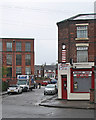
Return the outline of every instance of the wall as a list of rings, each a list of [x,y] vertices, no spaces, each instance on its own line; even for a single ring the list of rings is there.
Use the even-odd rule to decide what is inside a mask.
[[[76,44],[83,43],[81,44],[86,43],[90,44],[89,45],[88,50],[88,62],[93,62],[94,60],[95,55],[96,57],[96,47],[93,45],[96,45],[96,43],[94,43],[94,41],[96,42],[96,32],[94,32],[94,31],[96,27],[96,21],[92,20],[77,20],[72,21],[68,21],[62,22],[56,25],[58,25],[58,62],[61,63],[62,61],[62,53],[61,55],[62,48],[62,44],[63,42],[66,46],[67,53],[66,58],[67,62],[66,60],[67,63],[70,62],[70,58],[72,58],[74,62],[77,62],[77,55],[76,48]],[[76,34],[76,24],[82,24],[80,23],[84,24],[88,23],[88,38],[90,39],[86,40],[88,39],[80,40],[75,40],[77,35]]]

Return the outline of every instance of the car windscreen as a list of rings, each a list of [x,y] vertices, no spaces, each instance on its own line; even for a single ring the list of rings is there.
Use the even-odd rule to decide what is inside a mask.
[[[8,87],[19,87],[16,85],[11,85]]]
[[[27,81],[28,80],[18,80],[17,84],[20,85],[26,85]]]
[[[55,88],[55,86],[53,85],[47,85],[46,88]]]

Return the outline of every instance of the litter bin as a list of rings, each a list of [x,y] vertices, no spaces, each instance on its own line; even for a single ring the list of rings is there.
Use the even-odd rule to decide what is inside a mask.
[[[90,89],[90,103],[94,103],[94,89]]]

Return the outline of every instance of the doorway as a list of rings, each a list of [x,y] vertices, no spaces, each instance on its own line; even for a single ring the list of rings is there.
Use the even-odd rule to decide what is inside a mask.
[[[62,99],[67,99],[67,75],[63,75],[61,76],[62,84]]]

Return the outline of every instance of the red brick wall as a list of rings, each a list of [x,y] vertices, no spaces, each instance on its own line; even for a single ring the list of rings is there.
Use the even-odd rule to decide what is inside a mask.
[[[68,21],[62,22],[57,24],[58,28],[58,62],[61,63],[62,61],[62,53],[61,55],[62,48],[62,44],[63,42],[66,46],[67,53],[66,58],[66,62],[70,62],[70,58],[72,58],[74,62],[77,62],[77,56],[76,43],[89,43],[88,52],[88,60],[89,62],[93,62],[94,60],[95,55],[96,57],[96,47],[93,46],[96,46],[96,32],[93,31],[96,29],[96,22],[95,22],[92,20],[86,21],[88,20],[81,20],[79,21]],[[83,23],[89,23],[88,28],[88,36],[89,40],[75,40],[75,39],[77,35],[76,30],[76,24],[80,24]]]
[[[14,38],[10,38],[6,39],[8,38],[4,39],[4,37],[2,40],[3,44],[2,43],[3,48],[2,46],[3,50],[2,49],[3,53],[2,51],[3,59],[2,57],[3,62],[2,66],[3,64],[3,66],[8,67],[6,63],[6,54],[9,53],[7,54],[12,54],[12,76],[11,81],[10,78],[5,78],[7,77],[5,76],[6,77],[2,79],[6,81],[8,79],[10,80],[10,83],[16,83],[16,54],[21,54],[22,56],[22,65],[21,66],[22,70],[21,68],[22,74],[25,74],[25,56],[26,54],[30,54],[31,56],[31,67],[30,65],[31,69],[33,75],[34,73],[34,39],[22,39],[16,38],[18,39]],[[15,43],[13,44],[12,45],[12,52],[6,52],[6,42],[10,42],[9,41],[13,43],[13,40],[15,40]],[[25,43],[27,42],[31,42],[31,52],[25,52]],[[22,51],[20,52],[16,52],[16,44],[17,41],[21,42],[22,46],[21,50],[22,48]],[[13,52],[14,50],[15,52]],[[19,64],[18,66],[20,66]]]

